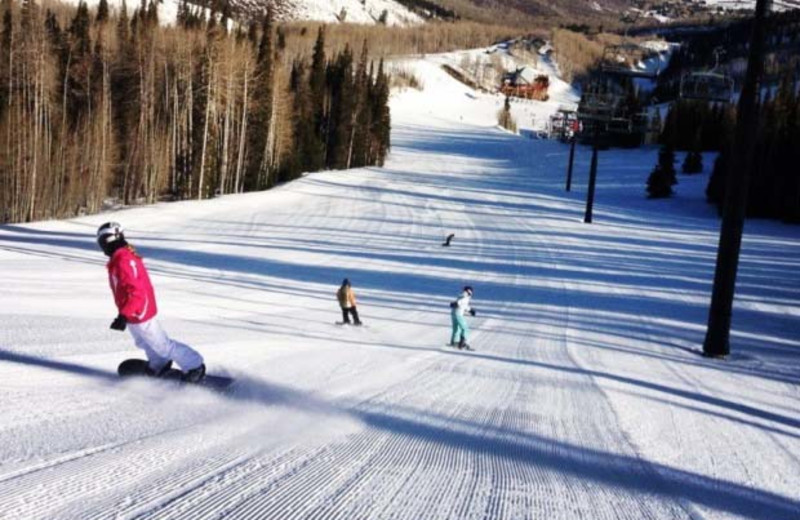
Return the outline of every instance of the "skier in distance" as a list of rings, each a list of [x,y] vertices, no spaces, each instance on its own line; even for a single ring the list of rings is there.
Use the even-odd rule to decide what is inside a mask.
[[[451,315],[452,331],[449,346],[454,346],[460,349],[473,350],[467,342],[469,333],[469,329],[464,315],[469,314],[474,317],[476,313],[471,307],[471,300],[473,293],[473,288],[470,286],[465,286],[457,299],[450,304],[451,310]]]
[[[343,320],[342,324],[350,324],[349,314],[353,316],[354,323],[357,327],[363,325],[358,314],[355,295],[350,283],[349,279],[345,278],[336,293],[342,313]]]

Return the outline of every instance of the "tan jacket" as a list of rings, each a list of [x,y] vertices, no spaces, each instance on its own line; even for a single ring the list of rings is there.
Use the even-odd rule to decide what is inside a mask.
[[[356,298],[354,292],[350,286],[344,286],[339,289],[336,294],[341,308],[346,309],[356,307]]]

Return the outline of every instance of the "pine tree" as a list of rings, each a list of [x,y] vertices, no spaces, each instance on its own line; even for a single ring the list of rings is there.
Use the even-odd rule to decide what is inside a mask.
[[[273,165],[271,154],[270,140],[273,109],[275,56],[274,39],[274,18],[272,10],[269,8],[262,21],[261,39],[259,44],[254,81],[254,96],[250,114],[248,149],[248,164],[246,176],[246,185],[249,190],[266,189],[274,183],[270,176],[270,172]]]
[[[373,127],[372,136],[376,144],[375,149],[375,154],[371,159],[369,163],[383,166],[390,147],[391,116],[389,106],[390,89],[388,76],[384,70],[384,62],[381,58],[378,69],[374,89],[372,123]]]
[[[677,140],[677,136],[679,132],[678,123],[678,106],[676,102],[675,104],[670,105],[664,121],[662,132],[659,139],[660,144],[674,147]]]
[[[327,105],[326,82],[325,27],[321,26],[319,30],[313,53],[309,82],[309,92],[311,107],[311,113],[314,130],[313,140],[309,143],[308,151],[309,155],[306,163],[307,171],[318,171],[324,167],[326,154],[325,146],[327,133],[327,116],[326,109]]]
[[[109,6],[107,0],[100,0],[98,4],[96,17],[95,21],[99,24],[106,22],[109,18],[110,13],[109,12]]]
[[[72,43],[72,51],[76,58],[81,58],[88,54],[91,48],[90,29],[90,20],[87,3],[81,2],[78,7],[70,26],[69,31]]]
[[[498,120],[498,125],[503,128],[512,132],[517,133],[517,125],[511,113],[510,97],[506,96],[503,109],[499,111],[497,116]]]
[[[650,175],[647,182],[647,190],[649,198],[663,198],[670,197],[673,193],[672,186],[677,183],[676,174],[674,167],[674,150],[668,145],[663,145],[660,150],[658,163]]]
[[[372,66],[368,62],[368,48],[366,39],[362,45],[361,53],[357,67],[353,94],[355,98],[354,121],[349,147],[347,167],[362,167],[370,164],[369,153],[371,142],[370,136],[373,113],[372,100],[373,91],[371,80],[373,73]]]
[[[721,215],[722,203],[724,199],[726,179],[727,179],[729,167],[729,151],[725,149],[716,157],[710,179],[706,191],[706,200],[710,203],[717,205]]]
[[[314,171],[315,167],[319,167],[318,157],[319,151],[318,139],[313,117],[313,106],[311,96],[311,90],[308,83],[308,75],[302,62],[294,62],[291,77],[291,84],[294,95],[293,104],[294,138],[294,153],[290,165],[281,180],[291,180],[297,178],[302,172]]]
[[[110,195],[125,204],[156,200],[166,194],[178,199],[244,190],[243,178],[253,179],[246,189],[260,189],[295,177],[303,171],[383,164],[390,145],[389,80],[382,65],[370,61],[366,41],[357,64],[351,47],[332,55],[326,54],[325,30],[319,31],[312,58],[295,58],[290,79],[275,49],[284,46],[286,34],[254,25],[251,34],[241,27],[229,35],[220,24],[206,23],[200,11],[181,1],[178,27],[166,29],[157,26],[157,0],[136,0],[136,11],[128,13],[124,1],[118,14],[109,13],[108,0],[102,0],[95,15],[91,15],[85,3],[57,15],[39,8],[34,0],[2,0],[3,21],[0,27],[0,131],[5,151],[0,156],[0,222],[74,215],[78,211],[96,211]],[[247,178],[251,166],[257,173]]]
[[[125,44],[129,38],[129,24],[130,22],[127,11],[126,0],[122,0],[122,3],[120,9],[119,17],[117,21],[117,38],[120,46],[121,45]]]
[[[771,203],[772,191],[776,185],[777,168],[776,159],[780,148],[781,132],[780,119],[777,113],[776,101],[768,96],[760,108],[760,118],[754,154],[754,159],[750,173],[750,185],[747,204],[747,215],[752,216],[771,218],[776,217],[775,208]]]
[[[259,33],[259,25],[256,21],[252,21],[248,26],[247,37],[248,40],[254,49],[258,48],[260,44]]]
[[[700,150],[719,151],[721,142],[720,140],[722,129],[723,109],[715,104],[709,110],[707,120],[703,122],[699,130],[700,136]]]
[[[349,45],[337,57],[335,61],[331,66],[330,84],[331,94],[330,133],[329,131],[327,167],[337,169],[347,169],[358,98],[357,88],[355,84],[353,70],[353,55]]]
[[[687,154],[682,165],[682,172],[686,174],[692,174],[701,173],[703,170],[703,158],[700,150],[701,148],[701,131],[698,127],[692,148]]]
[[[181,0],[178,6],[176,14],[176,25],[185,29],[189,29],[189,9],[188,5],[187,0]]]
[[[67,61],[68,67],[65,80],[67,83],[63,89],[66,94],[63,108],[67,111],[70,128],[74,129],[90,107],[92,86],[90,82],[90,74],[92,63],[90,29],[91,22],[86,2],[81,2],[71,23],[68,31],[70,40],[68,57]]]
[[[12,9],[13,7],[12,0],[3,0],[3,16],[2,31],[0,35],[0,125],[11,125],[13,110],[8,108],[13,101],[13,56],[14,30]],[[0,156],[0,223],[17,221],[18,215],[17,209],[18,203],[18,198],[16,194],[17,174],[13,167],[13,159],[10,155],[12,151],[10,146],[7,146],[5,153]]]
[[[158,25],[158,9],[157,2],[150,0],[147,7],[146,13],[144,19],[147,25],[152,28]]]
[[[786,222],[800,224],[800,168],[796,168],[800,161],[800,96],[794,95],[793,101],[788,109],[786,135],[786,142],[781,159],[782,182],[780,189],[779,205],[781,218]]]
[[[224,1],[222,6],[220,24],[222,27],[222,31],[227,34],[228,28],[229,23],[232,17],[232,8],[230,2],[226,0]],[[268,11],[271,11],[271,4],[268,8]]]
[[[282,27],[277,29],[277,45],[279,52],[283,52],[286,48],[286,36],[285,32]]]
[[[692,151],[688,152],[682,165],[682,172],[686,174],[692,174],[701,173],[703,170],[703,162],[702,154],[698,151]]]
[[[127,204],[133,200],[133,155],[136,145],[131,139],[130,129],[136,128],[139,117],[140,99],[140,80],[137,51],[138,39],[138,10],[129,19],[125,0],[123,0],[117,25],[117,34],[118,48],[111,71],[111,94],[112,98],[114,127],[116,134],[116,140],[119,144],[118,159],[113,184],[117,196]]]
[[[13,0],[3,0],[3,7],[4,11],[3,16],[2,32],[0,35],[0,117],[2,117],[8,104],[12,89],[11,84],[13,81],[13,56],[12,47],[14,39],[14,29],[12,9],[13,9]]]

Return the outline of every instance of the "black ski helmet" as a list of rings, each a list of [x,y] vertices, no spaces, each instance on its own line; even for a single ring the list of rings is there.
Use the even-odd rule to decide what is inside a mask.
[[[99,227],[96,234],[96,240],[101,249],[108,255],[110,251],[113,251],[117,245],[125,240],[125,238],[122,226],[117,222],[107,222]]]
[[[474,291],[473,292],[473,288],[470,286],[465,286],[462,290],[466,292],[470,295],[468,296],[472,296]]]

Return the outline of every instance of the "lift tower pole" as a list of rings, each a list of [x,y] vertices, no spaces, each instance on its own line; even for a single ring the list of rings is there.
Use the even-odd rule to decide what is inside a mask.
[[[593,132],[592,154],[590,166],[590,171],[585,210],[584,223],[592,223],[593,215],[593,208],[597,175],[598,161],[599,137],[600,132],[599,121],[595,121]]]
[[[763,57],[765,44],[766,18],[772,0],[757,0],[749,50],[747,72],[738,106],[733,155],[727,176],[721,228],[712,296],[707,331],[703,347],[703,355],[710,357],[726,357],[730,352],[729,342],[732,310],[745,216],[748,197],[749,173],[753,163],[757,121],[757,104],[759,97],[760,80],[763,73]]]
[[[575,135],[573,135],[570,141],[570,148],[568,168],[566,184],[566,191],[569,192],[571,191],[571,187],[572,181],[574,160],[575,154],[576,140],[577,140]]]

